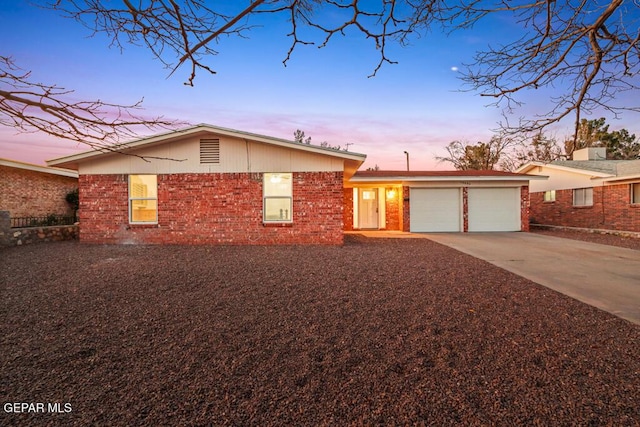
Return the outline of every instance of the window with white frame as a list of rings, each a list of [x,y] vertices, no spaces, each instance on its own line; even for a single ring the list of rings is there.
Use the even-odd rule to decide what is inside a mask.
[[[640,204],[640,183],[632,183],[631,185],[630,183],[631,191],[631,203],[634,204]]]
[[[544,202],[555,202],[556,198],[556,190],[548,190],[550,191],[545,191],[544,196]]]
[[[582,188],[580,189],[573,189],[573,206],[593,206],[593,188]]]
[[[292,190],[293,186],[292,173],[264,173],[263,178],[263,220],[265,223],[292,222]]]
[[[157,223],[158,212],[157,189],[157,175],[129,175],[129,223]]]

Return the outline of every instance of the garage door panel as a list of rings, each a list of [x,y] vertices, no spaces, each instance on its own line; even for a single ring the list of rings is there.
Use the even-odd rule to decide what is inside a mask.
[[[456,188],[423,189],[415,188],[410,189],[410,229],[414,232],[460,232],[461,204],[460,190]]]
[[[468,191],[468,231],[473,232],[508,231],[521,231],[520,210],[520,188],[470,188]]]

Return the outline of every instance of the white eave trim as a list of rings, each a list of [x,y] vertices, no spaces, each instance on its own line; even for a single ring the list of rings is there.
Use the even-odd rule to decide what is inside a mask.
[[[400,176],[396,177],[352,177],[348,182],[355,183],[397,183],[397,184],[405,182],[442,182],[485,181],[491,182],[498,181],[507,181],[526,182],[530,180],[544,180],[548,179],[548,176],[536,175],[534,176],[420,176],[404,177]]]
[[[120,152],[126,153],[138,148],[152,145],[161,142],[168,142],[188,136],[209,132],[220,135],[250,140],[290,149],[294,149],[319,154],[350,160],[354,160],[363,163],[367,155],[358,153],[332,149],[306,144],[302,144],[287,140],[225,128],[204,124],[200,124],[195,126],[148,137],[117,145],[114,145],[112,149],[100,150],[92,150],[69,156],[48,160],[47,164],[52,165],[73,163],[94,157]]]
[[[55,168],[37,165],[4,159],[0,159],[0,165],[20,169],[43,173],[74,178],[78,179],[78,172],[72,170],[60,168]]]
[[[555,164],[549,163],[535,162],[531,162],[516,169],[515,173],[523,173],[527,174],[536,167],[547,167],[549,168],[588,176],[592,179],[615,177],[616,176],[609,173],[593,171],[593,170],[570,167],[566,166],[562,166]]]
[[[624,181],[628,181],[639,180],[640,178],[640,174],[633,174],[635,175],[614,176],[607,178],[602,179],[603,182],[611,182]]]

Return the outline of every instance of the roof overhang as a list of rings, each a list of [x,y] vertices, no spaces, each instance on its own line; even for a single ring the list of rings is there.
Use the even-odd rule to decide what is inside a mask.
[[[615,184],[626,182],[632,182],[639,181],[640,179],[640,174],[633,174],[635,175],[616,176],[602,179],[603,182],[608,183],[617,183]]]
[[[190,136],[195,136],[213,133],[218,135],[244,139],[266,144],[344,159],[351,170],[356,164],[354,171],[367,159],[365,154],[333,149],[257,134],[204,124],[200,124],[195,126],[135,140],[103,149],[95,149],[72,155],[46,161],[49,166],[59,166],[77,170],[79,163],[117,153],[127,154],[139,149],[161,144],[169,143]]]
[[[520,182],[534,180],[547,180],[548,176],[496,172],[492,174],[491,172],[485,171],[477,174],[472,171],[423,171],[425,172],[399,173],[389,173],[365,174],[358,173],[348,181],[353,184],[375,184],[373,183],[396,185],[403,184],[431,182],[467,182],[471,181],[476,182]]]
[[[78,172],[74,170],[52,167],[48,167],[6,159],[0,158],[0,165],[10,167],[26,170],[37,172],[50,174],[74,178],[78,179]]]
[[[584,175],[589,177],[592,179],[596,179],[614,177],[616,176],[609,173],[596,171],[585,169],[577,168],[573,167],[563,166],[557,164],[538,162],[530,162],[516,169],[515,173],[522,173],[527,174],[537,167],[546,167],[552,169]]]

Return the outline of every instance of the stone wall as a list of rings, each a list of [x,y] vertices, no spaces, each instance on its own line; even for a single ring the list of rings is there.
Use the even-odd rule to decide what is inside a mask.
[[[343,172],[308,172],[293,174],[293,219],[291,223],[264,224],[262,214],[263,204],[262,173],[185,174],[162,174],[157,176],[158,194],[158,224],[130,224],[128,217],[128,176],[120,174],[114,175],[84,175],[80,177],[80,241],[88,243],[155,244],[341,244],[343,240]]]
[[[78,238],[78,225],[51,226],[27,228],[10,228],[10,216],[8,211],[0,211],[0,246],[18,246],[26,244],[50,242],[58,241],[75,240]]]

